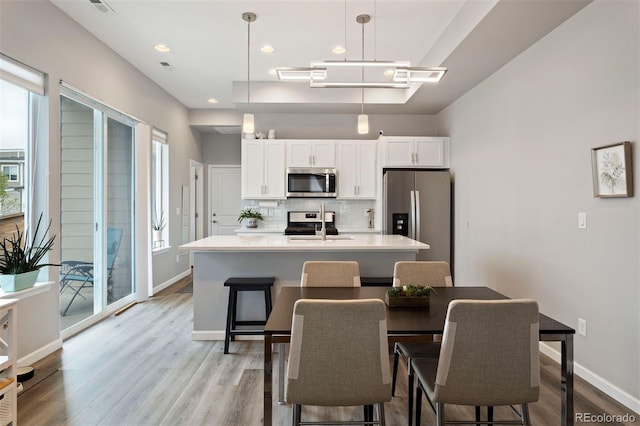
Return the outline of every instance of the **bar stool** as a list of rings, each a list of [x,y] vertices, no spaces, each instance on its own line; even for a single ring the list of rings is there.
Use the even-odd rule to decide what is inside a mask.
[[[229,353],[229,342],[235,340],[233,336],[240,335],[263,335],[264,331],[255,329],[248,330],[244,329],[239,330],[236,326],[261,325],[265,325],[272,309],[271,288],[275,282],[275,277],[229,277],[223,285],[229,287],[229,297],[227,311],[227,317],[224,350],[225,355]],[[264,293],[265,308],[265,320],[237,320],[237,308],[238,292],[261,291]]]

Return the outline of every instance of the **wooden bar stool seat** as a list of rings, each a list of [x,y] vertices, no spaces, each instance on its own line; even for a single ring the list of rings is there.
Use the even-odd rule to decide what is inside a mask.
[[[264,326],[270,314],[272,307],[271,289],[275,281],[275,277],[231,277],[225,281],[224,286],[229,287],[229,297],[227,311],[227,316],[224,349],[225,354],[229,354],[229,342],[234,340],[234,337],[238,335],[264,335],[263,329],[238,329],[237,326],[247,326],[260,325]],[[251,292],[260,291],[264,293],[265,311],[265,315],[264,320],[237,320],[237,306],[238,296],[240,292]]]

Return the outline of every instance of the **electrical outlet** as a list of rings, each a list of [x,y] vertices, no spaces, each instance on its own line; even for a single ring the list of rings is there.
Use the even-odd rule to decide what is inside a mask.
[[[582,336],[586,337],[587,333],[587,324],[585,319],[579,318],[578,319],[578,334]]]

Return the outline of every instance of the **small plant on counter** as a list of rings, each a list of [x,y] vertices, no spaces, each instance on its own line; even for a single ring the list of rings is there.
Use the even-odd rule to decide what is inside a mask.
[[[7,275],[14,275],[28,272],[37,271],[41,268],[47,266],[58,266],[60,265],[49,263],[40,263],[50,249],[52,249],[55,239],[55,235],[50,238],[46,238],[51,226],[51,221],[40,239],[38,239],[42,218],[41,214],[34,231],[31,241],[27,241],[24,232],[19,229],[16,224],[16,233],[0,242],[0,274]]]
[[[430,294],[437,294],[436,290],[430,286],[422,286],[406,285],[402,287],[393,287],[386,291],[389,297],[429,297]]]
[[[261,213],[258,211],[251,208],[244,208],[240,213],[240,214],[238,218],[238,222],[240,223],[245,219],[251,219],[262,220],[264,219]]]
[[[152,229],[155,231],[160,231],[164,229],[166,225],[166,219],[164,216],[164,211],[161,210],[159,216],[156,211],[156,213],[154,213],[154,216],[152,220]]]

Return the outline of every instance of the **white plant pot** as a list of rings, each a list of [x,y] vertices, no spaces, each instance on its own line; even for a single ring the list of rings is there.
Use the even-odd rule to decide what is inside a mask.
[[[257,228],[258,224],[257,221],[259,220],[255,218],[247,218],[245,219],[244,220],[244,224],[246,228]]]

